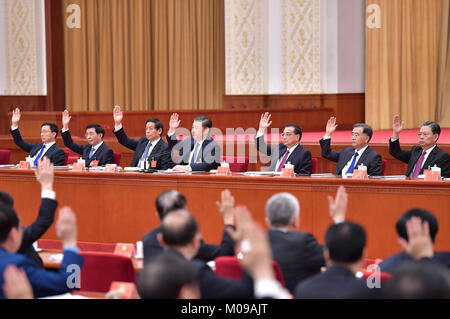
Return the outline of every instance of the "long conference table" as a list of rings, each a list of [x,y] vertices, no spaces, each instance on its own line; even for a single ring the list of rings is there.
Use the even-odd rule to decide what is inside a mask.
[[[344,179],[332,176],[322,176],[288,178],[271,176],[245,176],[241,173],[230,176],[219,176],[207,173],[149,174],[134,172],[107,173],[103,172],[74,172],[67,170],[55,170],[55,190],[59,206],[71,206],[77,215],[78,229],[78,240],[83,241],[117,243],[129,243],[139,241],[146,232],[160,224],[155,208],[155,199],[161,192],[171,189],[178,190],[187,197],[189,209],[198,220],[203,237],[206,242],[219,243],[223,233],[223,222],[216,206],[222,190],[229,189],[235,198],[236,204],[246,205],[258,222],[265,227],[265,204],[269,197],[278,192],[290,192],[299,199],[301,208],[300,217],[301,221],[300,230],[310,232],[315,235],[319,242],[323,243],[326,230],[333,220],[329,217],[327,196],[334,195],[339,185],[344,185],[350,196],[346,220],[360,223],[368,233],[367,258],[384,258],[401,250],[397,242],[395,223],[401,214],[411,208],[423,208],[432,211],[438,219],[439,230],[435,244],[435,250],[450,250],[450,181],[433,182],[418,180],[386,178],[363,180]],[[27,225],[35,221],[40,203],[40,186],[35,178],[33,170],[23,170],[15,168],[1,168],[0,173],[0,189],[8,192],[15,198],[15,208],[24,224]],[[49,239],[58,239],[53,225],[43,238]]]

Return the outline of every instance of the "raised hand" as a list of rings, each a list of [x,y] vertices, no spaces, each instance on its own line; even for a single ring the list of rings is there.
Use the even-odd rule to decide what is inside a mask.
[[[54,172],[54,166],[47,157],[43,157],[42,159],[38,161],[38,166],[36,171],[35,169],[35,174],[37,181],[41,184],[42,190],[53,190]]]
[[[422,220],[418,217],[413,217],[407,221],[406,226],[408,238],[408,241],[402,238],[399,238],[399,243],[407,254],[416,260],[419,260],[423,258],[431,258],[434,256],[433,243],[431,237],[429,233],[429,225],[426,221],[422,223]]]
[[[393,134],[392,138],[393,140],[397,140],[399,137],[399,133],[403,130],[404,126],[404,121],[401,121],[399,115],[394,115],[393,122]]]
[[[326,134],[327,136],[331,136],[334,132],[336,129],[338,125],[336,123],[336,119],[335,117],[331,117],[328,121],[326,127]]]
[[[225,226],[226,225],[234,225],[234,205],[235,201],[233,197],[228,189],[227,189],[221,192],[221,202],[216,202],[219,211],[223,218]]]
[[[58,219],[56,223],[56,231],[57,235],[62,241],[64,247],[70,246],[72,247],[76,246],[77,240],[77,229],[76,218],[75,214],[70,207],[67,206],[60,209]]]
[[[169,130],[168,134],[171,134],[176,131],[176,130],[179,126],[181,122],[181,120],[179,120],[179,115],[177,113],[173,113],[170,118],[169,125]]]
[[[346,192],[345,187],[341,185],[338,189],[334,200],[332,196],[328,196],[329,208],[330,217],[336,222],[344,222],[345,220],[346,212],[348,201],[348,195]]]
[[[120,106],[115,106],[113,110],[113,115],[114,121],[116,126],[120,125],[123,119],[123,112],[121,110]]]
[[[12,117],[12,125],[14,126],[18,126],[18,124],[20,120],[21,116],[20,110],[21,109],[17,108],[13,110]]]
[[[69,110],[65,110],[62,114],[62,121],[63,129],[65,129],[65,130],[69,128],[69,124],[71,119],[71,117],[68,111]]]
[[[266,112],[262,114],[261,117],[259,125],[259,132],[264,132],[269,128],[272,123],[272,121],[270,121],[271,115],[270,113]]]

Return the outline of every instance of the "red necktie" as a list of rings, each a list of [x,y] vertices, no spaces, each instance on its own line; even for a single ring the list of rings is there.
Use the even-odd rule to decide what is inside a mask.
[[[416,178],[418,177],[422,167],[423,161],[426,153],[424,150],[422,154],[419,158],[416,164],[416,166],[413,173],[412,177]]]
[[[287,150],[284,156],[282,161],[279,166],[277,170],[279,172],[281,172],[282,168],[283,168],[286,161],[289,155],[289,150]]]

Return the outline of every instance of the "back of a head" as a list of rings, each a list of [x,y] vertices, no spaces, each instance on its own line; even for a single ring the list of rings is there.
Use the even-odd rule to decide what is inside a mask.
[[[274,195],[267,201],[266,206],[266,216],[269,222],[272,227],[280,227],[287,226],[291,225],[296,215],[300,213],[300,205],[296,197],[289,193],[279,193]]]
[[[193,216],[186,210],[183,209],[179,210],[173,211],[164,218],[162,222],[161,232],[164,243],[170,247],[181,247],[190,244],[198,232],[199,230],[197,222]]]
[[[408,240],[408,237],[406,227],[406,223],[413,217],[419,217],[423,222],[427,221],[429,225],[430,235],[433,242],[435,241],[435,238],[438,231],[438,222],[435,216],[431,212],[421,209],[412,209],[405,212],[399,219],[396,224],[397,233],[402,239]]]
[[[155,203],[159,218],[160,218],[161,222],[165,216],[169,213],[175,210],[181,209],[185,209],[187,206],[187,201],[184,195],[177,191],[173,190],[169,190],[160,194],[156,199]]]
[[[185,285],[192,285],[197,283],[197,274],[193,264],[181,256],[171,253],[166,252],[158,255],[146,264],[143,269],[139,274],[137,279],[137,283],[139,294],[142,299],[175,299],[179,296],[181,288]]]
[[[366,232],[361,226],[355,223],[347,222],[342,222],[344,223],[333,224],[327,231],[325,238],[326,246],[329,252],[330,258],[333,262],[348,263],[354,263],[362,258],[364,249],[366,245]]]
[[[9,206],[12,207],[13,207],[14,203],[14,201],[12,197],[9,193],[2,191],[0,191],[0,204],[4,204]]]
[[[389,281],[384,292],[384,297],[392,299],[450,299],[450,273],[449,269],[439,264],[430,262],[406,262],[398,267],[392,277]]]
[[[12,207],[6,204],[0,204],[0,244],[6,241],[10,232],[12,228],[18,228],[19,226],[19,221],[18,217],[16,213]]]

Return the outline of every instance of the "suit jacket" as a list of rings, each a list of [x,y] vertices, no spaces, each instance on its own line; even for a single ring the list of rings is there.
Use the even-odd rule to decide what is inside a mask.
[[[34,297],[37,298],[65,293],[75,289],[76,288],[69,288],[67,282],[71,282],[69,276],[74,274],[71,272],[67,272],[69,265],[77,265],[81,268],[84,259],[77,253],[67,250],[64,251],[64,256],[60,267],[58,271],[47,271],[36,267],[32,260],[21,254],[12,254],[0,247],[0,300],[5,298],[2,287],[4,283],[3,273],[6,267],[12,264],[19,268],[23,268],[33,289]]]
[[[333,152],[331,149],[331,139],[321,139],[320,142],[322,154],[322,157],[332,161],[337,162],[337,165],[334,174],[337,175],[341,175],[343,169],[350,159],[354,156],[355,152],[355,148],[350,147],[346,148],[340,152]],[[367,168],[367,174],[371,176],[380,176],[382,172],[382,161],[381,156],[374,150],[368,146],[355,165],[355,170],[359,165],[364,164]]]
[[[104,166],[107,164],[114,164],[114,154],[111,148],[107,146],[104,142],[95,152],[91,159],[89,157],[90,152],[92,148],[92,145],[80,145],[73,142],[71,135],[69,131],[61,132],[62,138],[63,136],[64,145],[73,151],[81,155],[85,162],[86,167],[89,167],[92,160],[99,160],[98,166]]]
[[[202,299],[249,299],[254,298],[253,285],[253,281],[251,277],[244,272],[241,280],[239,281],[223,277],[218,277],[204,261],[193,259],[191,261],[196,269],[200,288],[200,291]],[[173,253],[182,256],[179,252],[169,249],[167,253]]]
[[[194,151],[195,141],[192,136],[182,141],[178,142],[176,138],[176,134],[173,134],[170,138],[167,134],[167,139],[170,150],[179,150],[180,154],[177,164],[181,165],[191,165],[192,170],[193,171],[208,171],[216,169],[220,166],[221,155],[221,151],[219,146],[211,137],[207,137],[202,144],[202,150],[198,152],[197,157],[194,164],[190,164],[189,161],[190,153]]]
[[[281,269],[286,286],[291,293],[293,294],[298,283],[307,278],[313,275],[320,273],[320,268],[325,265],[323,254],[323,247],[316,240],[312,234],[304,232],[286,232],[279,230],[273,229],[268,231],[268,234],[273,256],[273,260],[277,262]]]
[[[379,289],[369,289],[365,281],[357,279],[353,273],[346,267],[336,265],[327,268],[327,269],[324,273],[316,275],[301,282],[296,288],[294,297],[297,299],[360,299],[377,298]]]
[[[142,156],[149,141],[146,137],[142,137],[141,139],[137,140],[132,139],[127,136],[123,128],[114,132],[120,144],[130,149],[135,151],[134,155],[132,160],[131,167],[136,167],[139,165],[139,161]],[[153,148],[151,153],[148,157],[148,160],[153,160],[157,162],[156,169],[161,170],[165,170],[173,167],[173,163],[171,158],[171,154],[167,144],[161,139]]]
[[[36,143],[34,144],[24,141],[21,136],[19,129],[14,130],[10,130],[10,132],[13,137],[15,144],[23,150],[29,153],[29,157],[33,157],[42,149],[43,143]],[[64,166],[65,154],[63,149],[62,149],[55,143],[48,149],[44,155],[45,157],[49,158],[52,163],[56,166]]]
[[[408,164],[407,170],[405,174],[406,176],[410,176],[412,174],[414,167],[422,153],[423,149],[419,146],[415,146],[410,150],[402,150],[400,147],[399,139],[393,142],[389,139],[389,151],[392,156],[401,161]],[[450,173],[450,155],[436,146],[431,152],[427,158],[421,169],[419,174],[423,174],[423,170],[435,165],[441,168],[441,176],[448,177]]]
[[[220,245],[206,244],[202,239],[200,249],[194,259],[201,260],[207,262],[213,260],[218,257],[223,256],[234,256],[235,252],[235,244],[233,240],[227,231],[224,231],[222,241]],[[161,227],[158,227],[144,235],[142,240],[143,244],[144,258],[144,263],[148,262],[151,258],[158,254],[162,253],[164,250],[157,240],[157,236],[161,231]]]
[[[403,263],[410,261],[414,261],[414,259],[404,252],[396,254],[385,259],[381,262],[379,266],[382,272],[394,273],[397,267]],[[450,269],[450,252],[445,251],[443,252],[435,252],[433,258],[431,258],[431,261],[441,264]]]
[[[286,163],[290,162],[294,167],[294,172],[300,175],[311,175],[311,154],[309,150],[300,145],[298,145],[293,152],[289,156],[286,161]],[[271,162],[268,171],[275,171],[277,162],[279,159],[283,158],[287,149],[285,145],[280,143],[277,147],[268,146],[265,141],[263,135],[257,138],[255,137],[255,143],[257,150],[271,157]]]
[[[29,226],[25,228],[23,233],[22,242],[19,249],[17,253],[26,255],[28,257],[34,262],[37,268],[44,268],[43,263],[41,259],[35,250],[32,244],[43,236],[53,223],[54,219],[55,212],[58,204],[56,200],[45,198],[43,198],[40,207],[38,216],[35,222]]]

